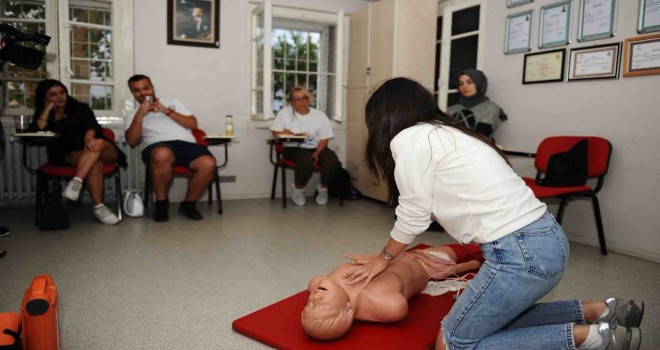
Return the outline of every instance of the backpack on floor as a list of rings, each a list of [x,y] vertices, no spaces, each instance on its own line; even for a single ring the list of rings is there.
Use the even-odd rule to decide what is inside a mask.
[[[45,231],[52,230],[60,230],[69,228],[70,222],[67,210],[62,200],[61,192],[56,190],[46,195],[44,204],[39,209],[38,207],[39,213],[37,223],[38,228]]]
[[[350,175],[347,170],[342,167],[339,167],[329,186],[328,187],[328,194],[333,197],[341,197],[345,198],[349,196],[352,188]]]

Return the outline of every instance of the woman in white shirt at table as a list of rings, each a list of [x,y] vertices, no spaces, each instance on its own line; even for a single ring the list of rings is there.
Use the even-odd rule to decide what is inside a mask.
[[[339,161],[335,152],[328,148],[328,142],[334,135],[329,119],[323,112],[311,107],[312,95],[308,90],[301,86],[296,86],[290,90],[288,96],[289,104],[281,109],[270,129],[274,137],[282,135],[289,135],[306,136],[303,142],[286,142],[283,154],[284,158],[296,162],[292,201],[297,205],[302,206],[306,203],[304,189],[313,173],[315,164],[319,164],[321,172],[321,182],[317,186],[316,204],[325,205],[328,201],[328,187],[337,171],[339,165]]]

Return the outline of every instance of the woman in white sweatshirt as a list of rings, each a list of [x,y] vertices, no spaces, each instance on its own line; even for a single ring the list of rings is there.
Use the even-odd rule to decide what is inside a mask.
[[[389,241],[380,254],[365,258],[355,255],[347,255],[357,265],[345,275],[347,284],[362,282],[365,286],[414,240],[417,235],[425,231],[434,217],[450,235],[462,244],[479,243],[485,262],[444,319],[436,343],[436,349],[638,349],[641,336],[638,328],[643,312],[643,303],[614,299],[582,305],[578,300],[536,303],[559,282],[565,271],[569,255],[569,245],[564,233],[546,207],[514,172],[502,152],[483,136],[461,125],[440,110],[429,92],[419,84],[406,78],[394,78],[381,85],[368,101],[365,113],[369,137],[366,149],[366,159],[371,171],[380,173],[388,181],[390,201],[398,204],[396,211],[397,220],[391,232]]]

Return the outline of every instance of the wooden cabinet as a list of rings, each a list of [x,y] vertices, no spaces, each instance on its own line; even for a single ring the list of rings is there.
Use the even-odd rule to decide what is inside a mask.
[[[351,21],[349,63],[347,83],[347,159],[346,169],[351,173],[354,186],[366,196],[377,200],[386,201],[388,192],[387,184],[377,176],[371,175],[364,161],[364,155],[368,136],[365,121],[364,110],[371,92],[386,80],[395,77],[406,77],[414,79],[430,90],[433,88],[437,7],[437,0],[381,0],[358,10],[350,15]]]

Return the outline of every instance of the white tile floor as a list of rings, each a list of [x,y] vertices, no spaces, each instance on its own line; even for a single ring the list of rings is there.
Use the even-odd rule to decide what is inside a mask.
[[[377,252],[387,240],[393,219],[393,210],[381,204],[366,200],[346,202],[343,208],[333,199],[328,206],[320,207],[311,202],[305,207],[290,206],[282,210],[279,201],[263,200],[224,201],[225,215],[218,215],[204,203],[197,205],[206,218],[200,222],[192,222],[176,214],[177,203],[170,206],[171,220],[164,225],[145,219],[127,219],[118,226],[104,226],[95,222],[89,205],[71,208],[72,228],[59,232],[40,232],[32,223],[33,208],[0,209],[0,224],[11,228],[12,236],[0,238],[0,248],[9,252],[0,262],[0,311],[18,311],[23,292],[35,274],[50,273],[59,287],[61,334],[64,348],[69,350],[124,349],[263,349],[268,347],[231,330],[231,321],[302,290],[312,276],[329,270],[341,261],[344,252]],[[613,253],[602,257],[596,248],[572,244],[569,270],[560,285],[544,299],[549,300],[576,298],[587,300],[618,296],[646,301],[646,311],[642,325],[643,349],[660,349],[660,307],[657,301],[660,294],[660,264]],[[437,244],[452,242],[445,233],[427,232],[419,237],[415,243]]]

